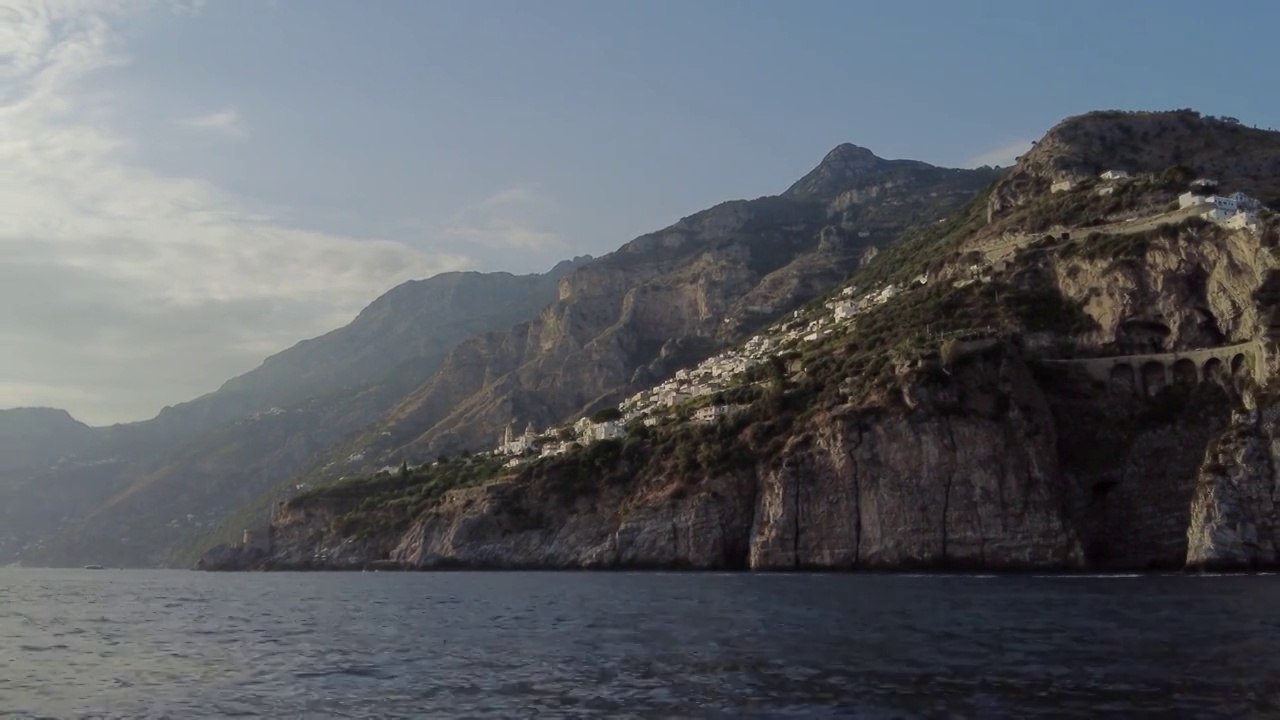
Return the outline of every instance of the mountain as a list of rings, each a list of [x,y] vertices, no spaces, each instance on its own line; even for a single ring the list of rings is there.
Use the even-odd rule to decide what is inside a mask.
[[[153,565],[165,562],[172,548],[203,532],[267,489],[291,476],[318,452],[381,416],[404,394],[433,374],[452,345],[477,333],[508,327],[555,299],[560,278],[591,259],[584,257],[561,263],[548,273],[531,275],[452,273],[402,284],[375,300],[347,326],[294,346],[265,360],[261,366],[226,383],[216,392],[164,410],[154,420],[94,430],[92,440],[62,445],[58,453],[30,454],[30,462],[0,472],[0,538],[0,561],[78,565],[88,561],[124,565]]]
[[[157,422],[178,427],[204,427],[273,407],[292,405],[346,387],[355,387],[381,378],[411,359],[419,372],[430,374],[453,344],[480,333],[506,327],[530,316],[530,308],[541,307],[554,298],[559,279],[591,258],[582,257],[562,262],[548,273],[518,276],[507,273],[452,272],[401,284],[373,301],[351,323],[319,337],[303,341],[265,360],[258,368],[230,380],[213,393],[162,411]]]
[[[360,476],[310,489],[278,505],[261,544],[212,550],[201,562],[205,568],[538,567],[1117,569],[1280,566],[1280,444],[1280,357],[1273,329],[1280,302],[1280,217],[1275,212],[1280,136],[1190,111],[1088,114],[1060,122],[991,188],[944,219],[907,232],[819,302],[760,328],[756,335],[617,408],[630,421],[623,431],[601,422],[573,448],[559,444],[576,431],[555,427],[539,457],[458,456],[398,472]],[[834,186],[878,164],[856,148],[846,148],[792,189],[799,195],[845,193]]]
[[[907,227],[934,222],[966,202],[1000,175],[999,171],[946,169],[915,161],[880,159],[866,149],[844,144],[830,152],[814,170],[780,196],[726,202],[683,219],[660,231],[644,235],[565,276],[557,300],[532,319],[504,332],[475,337],[453,349],[436,375],[410,393],[361,437],[337,448],[307,473],[311,481],[407,461],[417,462],[439,454],[490,448],[511,421],[543,427],[617,402],[623,396],[666,378],[818,296],[843,279],[879,248],[891,244]]]
[[[0,473],[45,468],[60,459],[77,453],[94,441],[97,435],[93,429],[74,419],[67,411],[48,408],[18,408],[0,411]]]

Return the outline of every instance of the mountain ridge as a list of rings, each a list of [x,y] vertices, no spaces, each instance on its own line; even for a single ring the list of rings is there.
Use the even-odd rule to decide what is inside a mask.
[[[264,546],[215,549],[201,563],[207,569],[494,568],[746,568],[768,570],[879,568],[1010,570],[1197,568],[1245,569],[1280,565],[1279,467],[1280,339],[1274,320],[1280,307],[1280,216],[1262,203],[1275,179],[1249,176],[1280,161],[1280,132],[1253,136],[1244,148],[1232,123],[1184,113],[1089,114],[1063,121],[1088,133],[1051,132],[1003,178],[947,219],[911,230],[819,303],[750,341],[774,354],[747,368],[739,384],[658,409],[564,449],[564,426],[542,439],[544,455],[452,457],[397,473],[374,474],[315,488],[277,506]],[[1166,131],[1111,153],[1105,138],[1124,135],[1134,118]],[[1189,192],[1193,180],[1211,172],[1231,201]],[[1072,168],[1074,181],[1061,188],[1047,168]]]
[[[453,273],[403,284],[382,295],[344,327],[275,354],[257,368],[227,381],[219,391],[167,408],[151,420],[93,429],[92,437],[66,452],[13,467],[0,480],[0,520],[10,532],[0,539],[0,559],[21,557],[30,564],[101,562],[124,565],[163,563],[165,544],[194,528],[191,523],[209,524],[291,474],[319,450],[376,417],[385,403],[433,372],[450,345],[478,331],[507,326],[557,296],[560,277],[590,259],[586,256],[558,263],[549,273],[518,276],[507,273]],[[98,556],[86,560],[81,546],[94,545]],[[117,527],[137,527],[126,543]],[[55,468],[49,464],[66,454],[68,461]]]
[[[857,267],[869,249],[889,244],[909,224],[933,220],[966,200],[1001,173],[993,169],[961,170],[939,168],[915,161],[887,161],[851,144],[833,148],[806,178],[820,178],[799,191],[749,200],[726,201],[683,218],[664,229],[641,236],[567,275],[562,284],[560,300],[531,321],[517,326],[507,333],[482,336],[456,347],[439,375],[410,395],[360,442],[339,448],[326,462],[334,474],[355,470],[343,457],[360,457],[362,462],[395,463],[486,446],[512,418],[544,426],[611,400],[637,386],[667,376],[762,323],[817,296]]]

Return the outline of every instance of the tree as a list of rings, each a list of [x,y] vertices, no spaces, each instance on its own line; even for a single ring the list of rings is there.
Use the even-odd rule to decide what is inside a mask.
[[[608,407],[596,412],[590,416],[591,421],[595,423],[614,422],[621,420],[623,416],[620,410],[616,407]]]
[[[402,464],[399,471],[401,479],[407,480],[410,476],[410,471],[406,461],[402,461]]]

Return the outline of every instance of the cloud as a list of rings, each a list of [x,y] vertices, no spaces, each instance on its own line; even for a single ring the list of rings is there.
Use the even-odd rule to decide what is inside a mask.
[[[63,405],[86,422],[102,423],[147,417],[162,407],[214,389],[230,376],[254,367],[266,355],[347,322],[374,297],[402,281],[470,265],[463,255],[426,254],[391,241],[298,229],[283,220],[289,212],[250,210],[249,203],[200,178],[168,176],[138,164],[133,153],[139,140],[120,131],[110,90],[92,82],[98,69],[128,64],[127,50],[116,28],[127,22],[132,27],[164,10],[196,12],[200,5],[121,0],[10,0],[0,12],[0,299],[0,406]],[[238,115],[218,118],[224,111],[205,117],[209,129],[237,128]]]
[[[1033,141],[1025,139],[1018,139],[1009,141],[1000,146],[972,158],[968,161],[969,167],[978,167],[986,165],[998,167],[1006,167],[1014,164],[1017,157],[1023,154],[1032,147]]]
[[[556,208],[555,203],[535,186],[522,185],[506,189],[460,210],[447,222],[440,234],[445,241],[466,246],[475,245],[491,248],[533,251],[562,250],[566,245],[564,238],[548,229],[550,218]]]
[[[180,121],[182,125],[212,132],[236,139],[242,139],[248,137],[248,132],[236,108],[227,108],[222,110],[205,115]]]

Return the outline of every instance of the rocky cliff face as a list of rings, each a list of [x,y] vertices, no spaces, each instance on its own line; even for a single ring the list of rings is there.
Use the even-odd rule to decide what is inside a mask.
[[[358,567],[372,562],[413,569],[449,565],[513,567],[872,568],[947,567],[980,569],[1246,567],[1276,563],[1275,404],[1242,410],[1278,370],[1272,334],[1279,301],[1277,217],[1263,213],[1260,230],[1229,229],[1178,213],[1175,198],[1193,177],[1208,175],[1267,202],[1280,136],[1186,113],[1101,113],[1070,119],[1052,130],[987,197],[885,249],[850,281],[864,293],[894,282],[896,294],[737,389],[747,407],[732,419],[703,426],[680,419],[509,472],[479,486],[406,478],[400,487],[299,498],[277,510],[273,551],[255,567]],[[608,355],[583,352],[599,343],[622,356],[660,341],[635,334],[627,319],[646,312],[646,325],[680,330],[713,346],[727,337],[701,321],[734,308],[715,295],[760,286],[757,254],[770,247],[741,239],[763,211],[775,217],[795,205],[757,206],[729,205],[697,218],[697,233],[684,224],[639,240],[627,253],[674,253],[708,280],[663,287],[664,270],[644,275],[656,303],[625,290],[627,264],[609,258],[566,280],[560,304],[518,332],[472,345],[461,367],[470,382],[502,390],[476,406],[440,399],[438,406],[507,412],[557,412],[535,388],[566,390],[551,368],[570,367],[583,401],[609,395]],[[863,202],[897,193],[897,177],[861,148],[841,147],[781,199],[792,204],[825,197],[818,247],[846,235],[873,212]],[[1076,190],[1051,194],[1047,184],[1062,177],[1091,178],[1106,168],[1140,175],[1106,188],[1090,179]],[[967,344],[954,339],[975,333],[1002,338]],[[709,248],[692,237],[720,237]],[[883,174],[864,184],[868,168]]]
[[[476,338],[456,348],[437,375],[410,394],[359,442],[338,449],[329,460],[333,475],[370,469],[344,462],[354,454],[374,463],[423,460],[439,453],[489,447],[512,419],[545,427],[651,386],[824,292],[859,266],[868,249],[889,242],[910,225],[935,221],[966,202],[999,175],[999,171],[943,169],[920,162],[882,159],[862,148],[843,146],[832,151],[816,169],[781,196],[728,202],[683,219],[664,230],[641,237],[568,275],[560,284],[560,300],[509,332]]]
[[[1187,565],[1194,568],[1237,570],[1280,565],[1280,467],[1276,464],[1280,453],[1280,407],[1270,397],[1263,407],[1237,412],[1230,427],[1210,445],[1196,478],[1188,534]]]
[[[1047,405],[1020,356],[1002,351],[969,365],[950,382],[916,393],[924,401],[912,412],[869,412],[848,407],[812,416],[778,460],[698,479],[666,474],[621,481],[591,480],[596,490],[569,498],[555,473],[452,491],[407,528],[358,537],[332,529],[351,507],[342,501],[314,500],[286,503],[276,511],[272,554],[259,558],[227,556],[224,549],[205,558],[208,569],[353,568],[381,564],[404,568],[468,567],[640,567],[749,568],[758,570],[928,567],[1002,569],[1081,567],[1083,549],[1070,517],[1077,491],[1060,472],[1053,422]]]

